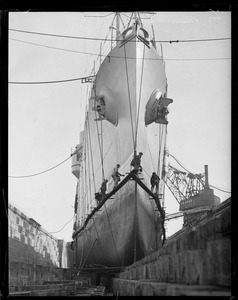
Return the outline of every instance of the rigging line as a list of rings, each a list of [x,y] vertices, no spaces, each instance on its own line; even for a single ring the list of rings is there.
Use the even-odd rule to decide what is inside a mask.
[[[123,268],[124,266],[125,256],[126,246],[125,248],[126,242],[126,234],[123,234],[123,254],[121,266]],[[120,203],[119,202],[119,207],[121,207],[122,198],[121,195],[121,190],[118,191],[119,195],[119,199]],[[126,201],[126,209],[125,211],[129,210],[127,209],[128,207],[128,201]],[[128,188],[129,180],[126,184]],[[124,227],[124,231],[126,231],[126,227]]]
[[[92,244],[91,241],[89,243],[88,234],[87,236],[87,231],[85,231],[87,240],[90,247],[88,252],[82,264],[80,271],[84,268],[83,267],[87,260],[95,244],[97,240],[96,238]]]
[[[159,148],[160,144],[160,124],[157,128],[157,136],[158,136],[157,140],[158,146],[156,144],[156,146],[158,149],[158,159],[157,162],[158,160],[157,165],[157,170],[156,171],[158,175],[159,173],[159,162],[160,152]]]
[[[84,54],[91,55],[98,55],[98,54],[87,52],[80,51],[69,49],[57,47],[35,43],[23,40],[13,38],[9,38],[9,40],[11,40],[24,43],[33,45],[42,47],[51,49],[64,51],[69,52]]]
[[[90,127],[89,116],[87,120],[88,124],[88,133],[89,137],[90,149],[91,159],[92,169],[92,173],[94,185],[94,193],[96,193],[96,188],[94,168],[93,158],[92,147],[91,140]]]
[[[171,193],[175,199],[178,203],[179,204],[181,203],[178,201],[176,195],[175,197],[175,193],[174,195],[173,193],[170,189],[166,181],[162,178],[162,179],[167,187],[168,189]],[[186,197],[182,194],[184,193],[181,193],[184,198]]]
[[[82,170],[82,181],[83,193],[82,192],[83,196],[83,200],[85,201],[86,205],[85,211],[87,211],[88,207],[87,206],[87,196],[88,188],[86,180],[86,161],[85,163],[86,157],[85,136],[83,136],[83,154],[82,165],[82,169],[83,171],[84,169],[84,173]]]
[[[158,164],[158,172],[160,172],[160,166],[161,168],[160,163],[160,159],[162,146],[162,142],[164,134],[163,135],[164,130],[164,126],[162,125],[160,125],[160,129],[159,138],[160,139],[159,142],[160,143],[159,147],[159,151]]]
[[[94,53],[78,51],[64,48],[55,47],[41,44],[37,43],[34,43],[22,40],[11,38],[8,39],[12,40],[33,45],[47,48],[57,50],[82,54],[89,55],[97,56],[97,61],[99,57],[98,53]],[[208,61],[215,60],[219,60],[232,59],[228,57],[223,57],[221,58],[180,58],[182,59],[176,58],[163,58],[163,60],[168,61],[196,61],[196,60],[200,61],[204,60]],[[145,58],[145,60],[160,60],[162,59],[154,58]],[[111,58],[118,58],[122,59],[122,57],[111,55],[113,56],[110,55]],[[107,55],[105,54],[101,54],[101,57],[107,57]],[[126,57],[129,59],[136,59],[133,57]],[[138,57],[137,59],[143,59]]]
[[[10,31],[26,33],[31,34],[38,35],[49,36],[65,38],[79,39],[84,40],[90,40],[95,41],[99,40],[100,41],[104,41],[104,39],[103,38],[99,38],[83,37],[78,36],[64,35],[57,34],[45,33],[37,32],[22,30],[13,29],[9,29]],[[112,41],[109,39],[107,40],[105,41]]]
[[[127,64],[126,49],[124,44],[124,53],[126,70],[127,82],[128,95],[129,101],[130,114],[131,128],[132,132],[133,148],[135,144],[134,135],[134,131],[133,127],[132,112],[131,106],[130,91],[129,82],[128,69]],[[135,147],[134,150],[135,152]]]
[[[158,130],[158,136],[159,134],[158,143],[159,143],[158,148],[158,155],[157,170],[158,175],[159,173],[160,158],[161,148],[161,127],[162,129],[161,125],[159,125]]]
[[[143,26],[140,14],[138,11],[138,16],[142,29],[143,27]]]
[[[50,234],[54,234],[59,232],[63,230],[66,225],[70,223],[73,219],[75,215],[75,213],[72,218],[59,230],[54,232],[49,232]]]
[[[95,40],[104,41],[104,40],[109,42],[113,41],[111,39],[107,39],[90,37],[84,37],[67,35],[53,34],[49,33],[45,33],[30,31],[15,29],[9,29],[9,31],[19,32],[37,35],[49,36],[67,38],[77,39],[88,40],[92,40],[97,41]],[[203,42],[210,41],[227,40],[232,38],[230,37],[221,37],[223,38],[218,38],[200,39],[180,40],[157,40],[154,42],[163,43],[172,43],[177,42],[175,43],[184,42]],[[131,21],[131,17],[130,20],[128,24],[128,28]],[[120,40],[114,40],[117,41],[122,41]]]
[[[143,170],[150,179],[150,174],[143,168]]]
[[[148,142],[147,144],[149,151],[151,162],[152,168],[154,165],[154,164],[151,152],[150,147]]]
[[[87,157],[86,140],[86,136],[84,136],[84,147],[85,151],[84,168],[84,172],[85,186],[86,190],[85,192],[86,204],[86,208],[87,212],[89,211],[90,207],[90,200],[88,194],[90,187],[90,181],[88,184],[87,179],[87,162],[88,158]]]
[[[168,154],[174,158],[179,165],[189,173],[194,174],[191,172],[182,165],[172,154],[168,153]]]
[[[93,222],[95,227],[96,233],[100,247],[101,247],[101,250],[104,258],[105,260],[105,255],[103,249],[99,236],[97,228],[96,223],[94,219],[95,218],[91,218],[93,219]]]
[[[107,155],[112,145],[112,143],[111,143],[107,150],[107,153],[106,151],[105,155],[103,159],[105,159],[105,158]],[[83,201],[86,197],[86,194],[88,190],[84,191],[83,192],[84,196],[83,194]],[[94,178],[99,170],[100,166],[100,165],[99,166],[95,173]]]
[[[123,29],[127,28],[126,27],[123,20],[121,16],[121,14],[119,14],[119,17],[123,26]]]
[[[110,221],[107,210],[106,205],[106,203],[102,204],[104,205],[108,221],[110,229],[111,234],[112,236],[114,247],[116,251],[117,257],[120,263],[120,260],[117,249],[115,242],[114,236],[112,230]]]
[[[61,229],[55,232],[48,232],[47,230],[47,234],[57,233],[63,230],[66,225],[70,223],[73,219],[75,215],[75,213],[72,218],[66,223],[64,225]],[[13,222],[10,220],[11,223],[17,226],[20,225]],[[21,229],[25,232],[29,232],[24,228]],[[44,234],[43,232],[42,235]]]
[[[217,187],[214,186],[210,184],[208,185],[216,189],[226,193],[231,193],[231,191],[226,191]]]
[[[10,81],[7,83],[14,84],[50,84],[57,83],[68,82],[81,80],[86,79],[90,77],[90,78],[95,76],[96,75],[91,75],[87,77],[74,78],[70,79],[59,80],[51,81],[29,81],[31,82],[24,81],[26,82],[18,81]]]
[[[165,129],[164,147],[163,148],[163,156],[162,165],[161,176],[163,179],[166,175],[165,174],[165,167],[167,167],[166,153],[167,137],[167,125],[165,128]],[[164,207],[165,199],[165,185],[162,185],[162,192],[161,190],[162,196],[162,203]]]
[[[103,157],[103,133],[102,122],[102,118],[100,122],[101,124],[100,123],[101,127],[101,142],[102,156]],[[102,160],[102,168],[104,171],[103,159]],[[103,180],[104,178],[104,172],[103,173]]]
[[[86,135],[86,139],[87,153],[88,170],[88,174],[89,190],[89,195],[90,201],[89,199],[90,205],[91,208],[92,204],[92,198],[93,200],[92,195],[91,188],[92,182],[90,174],[90,163],[89,156],[90,158],[90,154],[89,150],[90,152],[89,146],[88,135]],[[85,129],[88,131],[87,129],[88,129],[87,122],[86,124],[87,128]]]
[[[59,166],[71,158],[72,155],[69,156],[71,157],[69,157],[60,163],[53,167],[41,172],[29,175],[17,176],[10,176],[10,175],[7,177],[14,178],[23,178],[35,176],[45,173]]]
[[[96,123],[96,127],[98,139],[99,148],[101,161],[102,171],[102,179],[105,179],[104,174],[103,160],[102,149],[102,145],[100,143],[100,139],[99,134],[100,136],[99,132],[98,125],[97,121],[95,121]],[[96,80],[95,82],[94,90],[95,96],[96,98]],[[94,111],[95,119],[97,119],[96,111]]]
[[[82,242],[82,252],[79,264],[78,271],[79,273],[81,271],[83,264],[83,255],[84,249],[84,245]],[[76,244],[77,242],[78,237],[76,235]],[[76,246],[77,248],[77,243]]]
[[[94,122],[96,122],[96,126],[98,141],[100,155],[102,170],[102,177],[104,180],[104,174],[103,163],[103,159],[101,146],[100,141],[100,137],[99,137],[100,135],[98,127],[97,121]],[[96,111],[94,111],[95,116],[95,120],[97,118]]]
[[[136,150],[137,146],[137,135],[138,131],[139,119],[140,106],[141,100],[142,84],[143,80],[142,82],[143,77],[144,65],[145,49],[145,45],[144,43],[143,56],[142,64],[141,77],[140,85],[139,100],[137,114],[136,128],[135,139],[134,149]]]

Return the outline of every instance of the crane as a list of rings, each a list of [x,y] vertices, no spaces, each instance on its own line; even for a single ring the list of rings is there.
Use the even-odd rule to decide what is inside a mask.
[[[209,166],[205,165],[205,173],[194,174],[190,172],[186,172],[178,169],[174,167],[170,164],[168,164],[165,177],[165,183],[179,204],[179,212],[174,213],[166,216],[164,220],[168,220],[179,217],[184,216],[184,220],[190,221],[205,211],[208,211],[212,209],[212,207],[217,206],[220,202],[220,198],[214,195],[213,189],[209,188],[208,177],[208,167]]]

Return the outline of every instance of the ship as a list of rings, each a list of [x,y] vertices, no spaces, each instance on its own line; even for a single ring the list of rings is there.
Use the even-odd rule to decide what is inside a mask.
[[[75,220],[73,228],[72,243],[74,266],[79,268],[98,266],[120,268],[127,266],[141,259],[153,251],[162,247],[165,240],[164,218],[165,213],[163,208],[166,170],[166,143],[169,107],[173,100],[168,97],[168,86],[162,49],[158,52],[154,34],[150,34],[144,27],[139,12],[133,12],[128,25],[121,30],[120,25],[120,12],[115,12],[117,28],[110,27],[116,31],[115,44],[102,61],[97,72],[85,80],[90,82],[91,87],[86,109],[84,126],[80,134],[79,142],[72,153],[72,173],[77,179],[74,208],[75,212]],[[150,178],[154,171],[160,179],[157,193],[152,192]],[[118,185],[114,186],[113,169],[120,164],[119,172],[121,176]],[[134,169],[130,162],[142,152],[139,169]],[[102,195],[100,189],[102,184],[106,179],[106,192]]]

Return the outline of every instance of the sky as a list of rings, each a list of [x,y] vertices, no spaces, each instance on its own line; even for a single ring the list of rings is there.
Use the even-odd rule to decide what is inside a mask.
[[[79,142],[79,133],[83,128],[85,111],[90,85],[79,80],[56,83],[30,84],[17,84],[12,82],[48,82],[80,78],[89,76],[99,63],[98,55],[102,41],[92,39],[76,39],[27,33],[21,31],[93,38],[106,38],[114,15],[109,12],[11,12],[9,16],[9,41],[8,144],[9,201],[28,216],[34,219],[57,238],[72,241],[72,235],[76,178],[71,173],[71,152]],[[210,11],[208,12],[157,12],[153,14],[141,15],[144,26],[150,33],[152,23],[156,41],[182,41],[176,43],[162,42],[163,54],[168,82],[168,97],[174,99],[169,108],[167,146],[170,153],[192,173],[204,173],[204,165],[208,165],[209,182],[214,187],[214,193],[223,201],[230,197],[231,183],[231,12]],[[166,213],[170,214],[178,211],[178,204],[170,191],[166,189],[165,200]],[[167,237],[182,227],[182,218],[167,222]],[[181,169],[171,155],[167,161],[179,169]],[[101,45],[107,52],[110,48],[110,43],[106,42]],[[124,22],[129,19],[123,14]],[[159,51],[161,43],[156,43]]]

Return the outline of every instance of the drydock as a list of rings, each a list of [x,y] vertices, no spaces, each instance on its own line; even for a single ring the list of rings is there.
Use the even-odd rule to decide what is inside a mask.
[[[115,269],[97,268],[83,268],[80,272],[75,268],[50,268],[47,273],[42,266],[33,265],[35,274],[34,279],[27,278],[27,265],[23,263],[18,263],[17,277],[15,283],[10,286],[10,296],[131,296],[231,296],[231,203],[230,198],[208,211],[200,213],[198,218],[193,218],[193,223],[184,227],[166,240],[162,248],[149,254],[149,255],[131,265],[124,268],[119,272]],[[14,278],[10,276],[10,280],[12,283]]]

